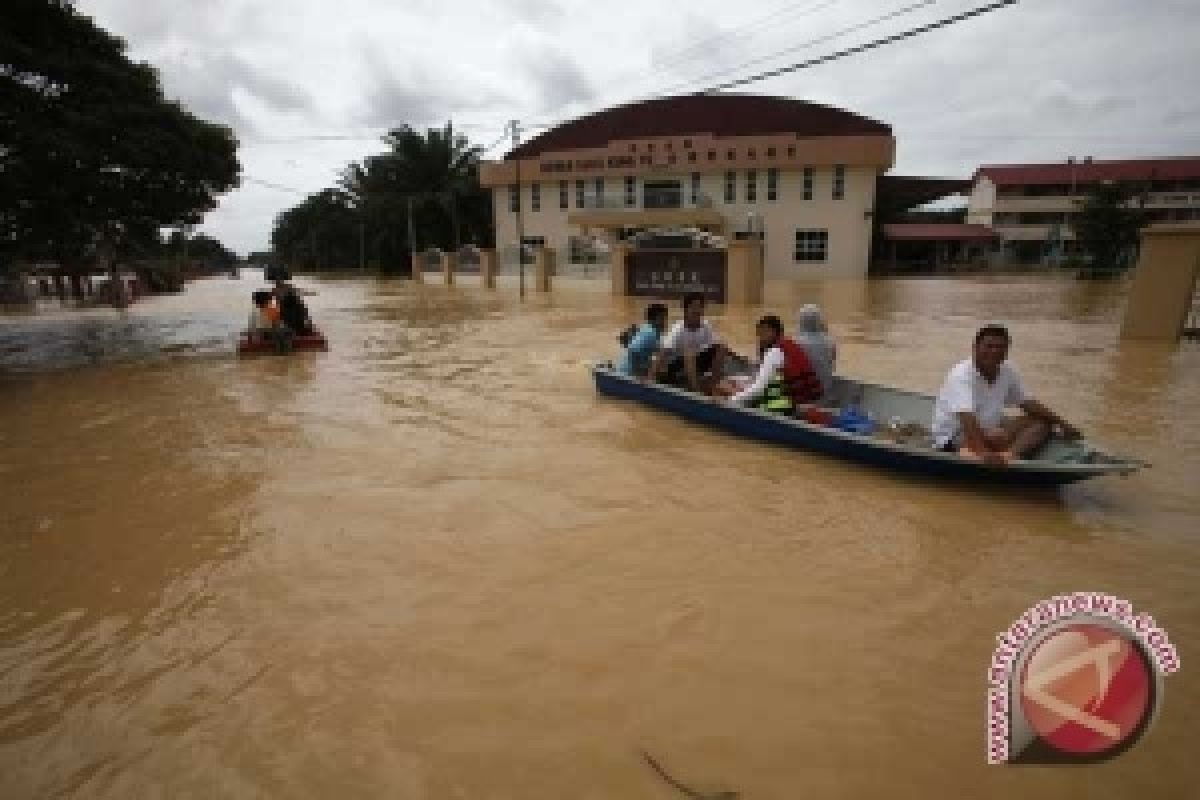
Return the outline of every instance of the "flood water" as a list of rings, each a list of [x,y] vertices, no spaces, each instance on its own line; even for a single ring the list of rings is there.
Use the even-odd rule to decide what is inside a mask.
[[[799,302],[816,300],[828,308],[844,374],[931,393],[981,322],[1008,321],[1015,334],[1013,357],[1031,389],[1105,446],[1153,462],[1150,471],[1045,493],[952,487],[741,440],[593,393],[587,363],[615,352],[615,335],[642,305],[579,285],[520,303],[514,292],[342,277],[301,279],[331,352],[238,360],[231,348],[257,280],[198,280],[183,295],[150,299],[121,314],[110,309],[0,318],[0,797],[647,798],[681,797],[642,761],[643,749],[699,791],[737,790],[742,798],[1197,798],[1200,654],[1200,346],[1132,347],[1117,343],[1123,286],[1034,279],[941,279],[771,286],[769,308],[791,318]],[[1154,615],[1178,647],[1183,670],[1167,678],[1161,715],[1139,746],[1108,765],[1076,769],[985,766],[985,674],[996,634],[1042,597],[1081,589],[1113,593]],[[759,309],[716,309],[713,322],[745,351]]]

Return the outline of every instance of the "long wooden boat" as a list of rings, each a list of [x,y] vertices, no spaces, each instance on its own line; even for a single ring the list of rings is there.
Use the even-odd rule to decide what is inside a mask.
[[[730,406],[707,397],[662,384],[643,382],[615,371],[609,362],[592,366],[596,389],[600,394],[630,400],[748,438],[844,458],[892,470],[958,480],[1005,485],[1056,486],[1105,475],[1129,475],[1147,464],[1133,459],[1111,455],[1082,440],[1068,441],[1056,437],[1042,447],[1033,459],[1015,461],[1006,465],[992,465],[951,453],[939,452],[926,441],[889,440],[880,435],[865,435],[765,411]],[[927,425],[932,416],[934,397],[879,385],[837,377],[831,398],[822,401],[829,406],[853,405],[881,421],[899,420]]]

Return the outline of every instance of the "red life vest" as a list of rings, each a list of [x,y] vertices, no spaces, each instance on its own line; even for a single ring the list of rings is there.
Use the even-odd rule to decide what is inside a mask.
[[[804,349],[788,336],[780,336],[776,343],[784,355],[783,375],[785,388],[790,395],[794,403],[813,403],[822,397],[823,387]]]

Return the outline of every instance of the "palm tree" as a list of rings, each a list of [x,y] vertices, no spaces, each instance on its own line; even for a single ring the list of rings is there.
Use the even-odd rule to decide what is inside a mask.
[[[341,185],[364,215],[396,218],[395,214],[409,199],[413,199],[421,226],[430,236],[430,244],[460,248],[462,241],[463,227],[460,211],[463,201],[469,199],[471,208],[478,207],[479,196],[485,195],[478,182],[478,168],[482,150],[470,144],[465,136],[455,132],[451,122],[440,129],[428,129],[423,134],[406,125],[392,130],[383,137],[387,151],[350,165],[342,174]],[[475,211],[468,221],[468,227],[476,237],[488,221]]]

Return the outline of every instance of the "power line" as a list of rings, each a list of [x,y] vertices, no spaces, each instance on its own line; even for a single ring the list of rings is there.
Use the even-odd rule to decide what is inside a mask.
[[[752,30],[766,25],[787,14],[798,6],[806,5],[806,3],[791,3],[757,20],[729,30],[722,31],[695,42],[668,55],[666,59],[655,63],[656,68],[662,69],[692,60],[697,56],[688,54],[697,53],[707,46],[714,44],[723,39],[732,39],[744,37]],[[839,0],[825,0],[809,7],[800,12],[796,17],[808,16],[835,5]]]
[[[656,95],[667,95],[694,84],[715,79],[773,59],[779,56],[829,42],[842,37],[916,11],[934,4],[939,0],[921,0],[921,1],[873,18],[863,22],[843,28],[828,34],[755,58],[732,67],[714,72],[680,83],[656,93]]]
[[[717,85],[701,90],[696,94],[709,94],[746,85],[830,62],[901,41],[975,17],[1016,4],[1020,0],[1001,0],[938,21],[817,58],[789,65]]]
[[[488,153],[494,149],[511,136],[510,135],[510,129],[505,129],[499,136],[498,138],[486,147],[482,149],[481,153]]]
[[[242,180],[246,182],[252,183],[276,190],[305,195],[311,194],[309,192],[282,185],[243,175]]]

